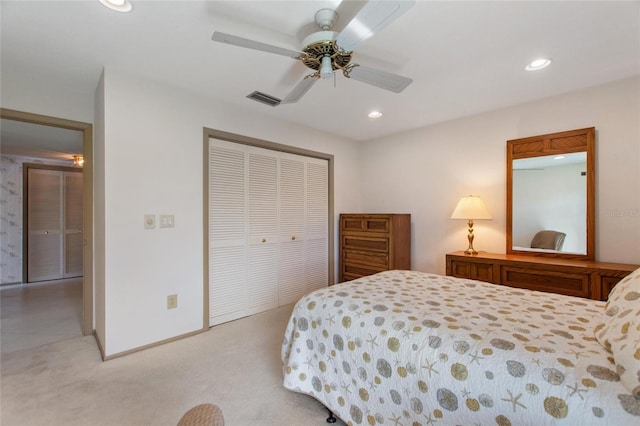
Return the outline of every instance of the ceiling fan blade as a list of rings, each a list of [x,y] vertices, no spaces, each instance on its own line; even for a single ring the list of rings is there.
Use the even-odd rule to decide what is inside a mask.
[[[306,77],[297,84],[294,88],[281,102],[281,104],[295,103],[299,101],[302,97],[315,83],[318,79],[317,77],[313,77],[313,74]]]
[[[297,60],[303,53],[291,50],[243,38],[229,34],[215,31],[212,36],[212,40],[237,46],[266,52],[290,57]]]
[[[415,4],[415,0],[369,0],[336,38],[336,43],[343,49],[347,51],[353,51],[358,44],[376,34],[403,14]]]
[[[358,65],[349,72],[348,77],[361,82],[396,93],[400,93],[413,81],[412,79],[384,71]]]

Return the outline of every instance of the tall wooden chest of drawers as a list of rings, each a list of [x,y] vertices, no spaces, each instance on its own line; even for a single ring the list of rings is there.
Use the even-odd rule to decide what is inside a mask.
[[[340,267],[339,282],[349,281],[360,277],[392,269],[410,269],[411,223],[411,214],[340,214]]]

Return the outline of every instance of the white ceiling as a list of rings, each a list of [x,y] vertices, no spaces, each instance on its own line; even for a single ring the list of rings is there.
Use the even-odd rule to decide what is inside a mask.
[[[92,99],[103,66],[188,89],[234,105],[357,140],[367,140],[423,126],[512,105],[640,74],[640,1],[557,2],[553,1],[420,1],[386,29],[359,46],[352,61],[413,78],[413,83],[399,95],[342,77],[318,81],[299,103],[270,107],[245,98],[255,89],[282,99],[308,71],[301,63],[289,58],[210,41],[215,30],[299,51],[303,37],[316,30],[312,15],[322,7],[336,7],[337,1],[133,1],[134,9],[129,15],[108,10],[96,0],[70,1],[1,1],[1,62],[4,84],[9,84],[15,75],[66,87]],[[346,24],[362,4],[351,1],[338,6],[337,31]],[[554,59],[550,67],[534,73],[523,70],[526,64],[540,55]],[[383,111],[383,117],[374,121],[366,116],[371,109]]]

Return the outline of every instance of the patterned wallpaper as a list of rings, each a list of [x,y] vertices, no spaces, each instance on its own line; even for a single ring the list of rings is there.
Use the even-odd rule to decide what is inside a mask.
[[[23,225],[22,220],[23,214],[22,210],[23,200],[23,163],[31,163],[69,166],[69,162],[59,162],[27,157],[3,155],[0,158],[0,284],[22,283],[22,237]]]

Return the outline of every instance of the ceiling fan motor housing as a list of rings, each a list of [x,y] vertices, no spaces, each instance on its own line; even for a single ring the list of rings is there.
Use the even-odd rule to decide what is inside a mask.
[[[305,66],[314,70],[320,70],[322,59],[324,57],[332,57],[332,62],[331,66],[333,70],[339,69],[343,69],[350,63],[352,56],[352,52],[347,52],[339,48],[336,43],[336,39],[339,33],[331,31],[320,31],[310,35],[304,39],[303,43],[305,46],[302,51],[306,54],[301,59]]]

